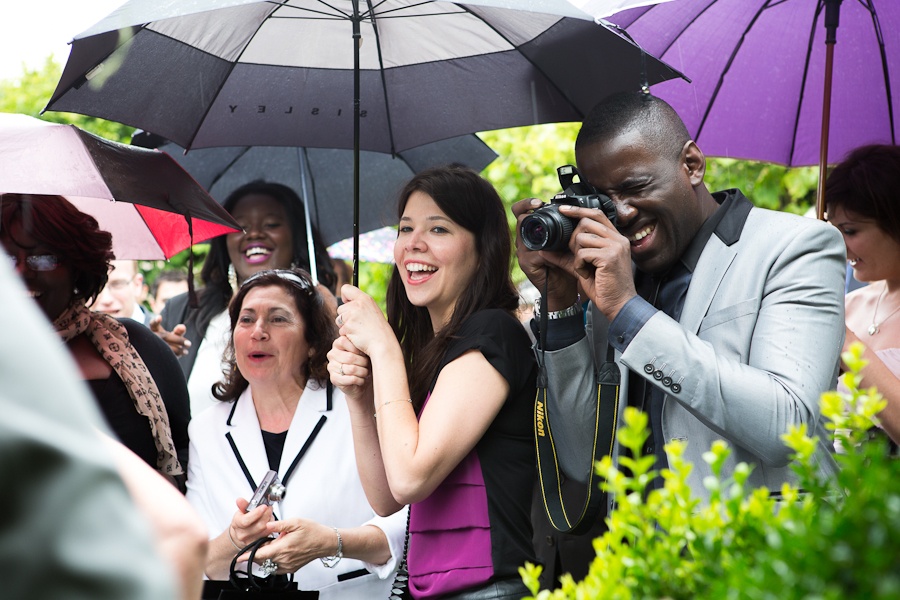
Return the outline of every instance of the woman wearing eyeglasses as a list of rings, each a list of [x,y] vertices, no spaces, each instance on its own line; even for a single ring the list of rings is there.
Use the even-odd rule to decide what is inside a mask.
[[[171,481],[181,481],[188,456],[187,426],[189,415],[187,388],[177,362],[169,347],[145,327],[129,319],[120,321],[106,314],[88,311],[86,304],[94,299],[107,282],[110,262],[113,258],[111,235],[101,230],[94,218],[81,212],[62,197],[4,194],[0,203],[0,242],[33,298],[59,333],[92,391],[111,429],[123,444]]]

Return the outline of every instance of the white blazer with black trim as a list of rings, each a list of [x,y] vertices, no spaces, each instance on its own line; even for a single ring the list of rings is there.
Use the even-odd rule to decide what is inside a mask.
[[[325,420],[287,481],[285,498],[274,510],[276,518],[303,517],[330,526],[347,528],[370,524],[380,528],[388,539],[392,557],[385,565],[377,566],[344,557],[334,569],[327,568],[317,559],[298,570],[293,577],[302,590],[320,590],[320,598],[387,598],[396,568],[404,548],[407,513],[405,509],[385,518],[376,516],[366,498],[357,471],[348,409],[343,394],[334,389],[331,410],[327,409],[327,390],[307,387],[300,400],[287,435],[278,475],[283,478],[324,415]],[[268,460],[253,400],[249,389],[234,403],[219,403],[193,419],[189,426],[190,446],[187,498],[204,520],[212,539],[218,536],[228,527],[236,510],[236,498],[250,499],[254,491],[238,460],[239,454],[252,480],[258,484],[269,469]],[[353,576],[340,582],[337,577],[348,574]]]

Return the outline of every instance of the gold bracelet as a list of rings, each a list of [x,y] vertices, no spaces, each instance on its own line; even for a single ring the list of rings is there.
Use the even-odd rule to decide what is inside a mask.
[[[382,404],[375,412],[376,413],[372,416],[376,419],[377,419],[377,410],[379,410],[385,406],[391,403],[396,402],[407,402],[412,403],[411,399],[407,398],[409,399],[399,399],[387,401]]]

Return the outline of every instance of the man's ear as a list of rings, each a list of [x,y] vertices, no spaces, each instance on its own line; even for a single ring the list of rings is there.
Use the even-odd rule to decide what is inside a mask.
[[[683,164],[686,169],[692,186],[696,187],[703,183],[706,167],[706,160],[704,154],[693,140],[689,140],[684,146],[682,152]]]

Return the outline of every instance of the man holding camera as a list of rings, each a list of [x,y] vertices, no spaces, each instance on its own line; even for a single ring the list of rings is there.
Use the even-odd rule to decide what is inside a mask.
[[[644,452],[657,456],[656,469],[668,466],[664,445],[676,439],[688,443],[684,457],[694,465],[687,482],[698,497],[709,499],[702,479],[713,473],[701,457],[716,439],[725,439],[733,451],[722,473],[727,477],[739,461],[754,467],[747,484],[779,493],[782,483],[793,480],[789,450],[781,438],[794,426],[805,424],[810,434],[819,436],[818,465],[828,473],[836,470],[820,415],[819,395],[835,383],[843,332],[843,280],[845,253],[839,231],[822,222],[756,208],[737,189],[710,194],[703,182],[706,159],[673,109],[660,99],[644,93],[623,93],[606,98],[587,115],[575,144],[576,159],[582,178],[613,200],[617,219],[614,225],[601,209],[560,205],[560,214],[577,221],[565,252],[531,251],[522,240],[521,223],[541,203],[533,199],[520,201],[512,207],[519,224],[516,246],[520,267],[540,291],[548,272],[546,306],[537,307],[533,328],[538,329],[538,311],[549,310],[545,352],[550,394],[553,398],[597,396],[596,370],[612,344],[622,376],[618,415],[630,404],[647,412],[652,432]],[[586,315],[582,314],[579,289],[591,300]],[[563,566],[562,570],[586,571],[586,564]],[[565,437],[568,433],[554,428],[554,437]]]

